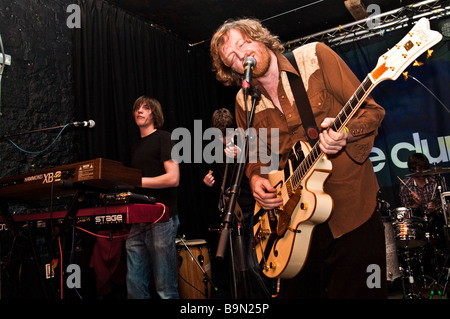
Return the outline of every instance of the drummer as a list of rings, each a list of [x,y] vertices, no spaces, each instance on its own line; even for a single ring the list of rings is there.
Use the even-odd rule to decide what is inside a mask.
[[[437,182],[435,176],[426,174],[420,174],[430,169],[430,164],[428,159],[423,153],[414,153],[409,156],[407,163],[409,169],[411,173],[404,179],[400,185],[400,199],[403,206],[419,212],[425,214],[435,211],[440,205],[440,199],[437,187]]]

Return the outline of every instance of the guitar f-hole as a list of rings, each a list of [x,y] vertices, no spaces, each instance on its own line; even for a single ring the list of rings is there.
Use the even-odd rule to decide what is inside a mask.
[[[283,181],[281,180],[276,184],[275,183],[274,188],[281,187],[282,187],[283,183]]]

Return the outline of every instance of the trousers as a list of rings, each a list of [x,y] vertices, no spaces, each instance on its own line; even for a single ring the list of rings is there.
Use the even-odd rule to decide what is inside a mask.
[[[127,261],[127,272],[126,279],[128,299],[150,299],[151,297],[149,286],[152,274],[156,292],[161,299],[178,299],[178,271],[176,261],[176,247],[175,240],[179,224],[179,220],[177,214],[165,222],[160,222],[149,226],[145,223],[133,224],[130,230],[130,235],[126,241]]]
[[[386,252],[384,230],[380,212],[376,211],[367,222],[354,230],[338,238],[333,238],[327,223],[316,226],[313,235],[308,258],[303,268],[297,276],[291,279],[282,279],[280,285],[280,298],[300,298],[321,299],[325,298],[336,299],[382,299],[387,298],[386,259]]]

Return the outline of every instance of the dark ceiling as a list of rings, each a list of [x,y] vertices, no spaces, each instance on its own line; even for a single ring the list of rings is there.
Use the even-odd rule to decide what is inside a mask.
[[[133,14],[144,18],[150,22],[159,26],[169,31],[192,44],[207,43],[216,29],[226,20],[231,18],[250,17],[259,19],[275,34],[279,36],[282,42],[285,42],[352,22],[355,20],[344,4],[344,0],[210,0],[105,0]],[[361,0],[360,2],[365,5],[374,4],[379,6],[381,12],[387,12],[419,1],[393,0]],[[373,14],[372,10],[369,14]]]

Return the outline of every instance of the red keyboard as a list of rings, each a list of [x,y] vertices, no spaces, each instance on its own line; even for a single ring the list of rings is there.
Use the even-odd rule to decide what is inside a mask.
[[[78,223],[88,223],[96,225],[126,224],[143,223],[165,222],[169,220],[169,215],[168,208],[161,204],[129,204],[125,205],[119,205],[91,208],[85,208],[79,209],[76,217]],[[48,220],[52,219],[54,223],[62,223],[67,213],[66,209],[60,211],[13,215],[12,217],[14,222],[22,224],[26,223],[32,226],[39,228],[46,227]],[[7,229],[4,219],[0,216],[0,231]]]

